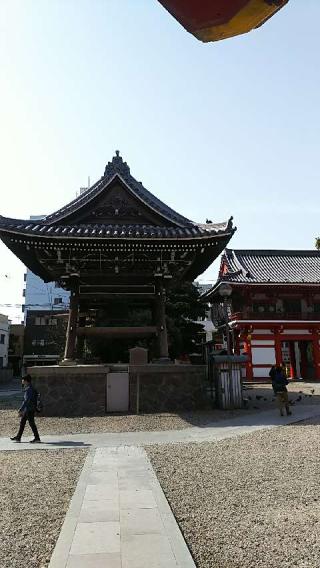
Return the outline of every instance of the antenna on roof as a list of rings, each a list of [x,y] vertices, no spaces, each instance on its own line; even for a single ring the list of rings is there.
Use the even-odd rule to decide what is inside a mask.
[[[81,192],[77,193],[77,197],[85,192],[90,189],[90,176],[88,176],[88,183],[87,187],[80,187],[80,191]]]

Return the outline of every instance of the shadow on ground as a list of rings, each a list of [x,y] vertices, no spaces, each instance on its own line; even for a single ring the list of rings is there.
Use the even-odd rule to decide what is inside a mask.
[[[90,447],[93,445],[92,444],[79,441],[73,441],[67,440],[69,441],[60,440],[57,442],[50,442],[43,440],[43,444],[51,446],[61,447],[61,446],[66,447],[70,447],[71,448],[76,447],[85,448]]]

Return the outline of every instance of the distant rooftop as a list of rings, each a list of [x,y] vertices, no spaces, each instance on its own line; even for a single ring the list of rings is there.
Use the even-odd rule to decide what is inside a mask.
[[[276,284],[320,284],[320,251],[314,250],[277,250],[225,249],[221,257],[220,271],[218,279],[216,283],[209,292],[205,292],[203,296],[211,295],[223,281],[238,284],[261,284],[265,283]]]
[[[282,283],[320,283],[320,251],[314,250],[246,250],[225,249],[221,261],[221,266],[219,278],[224,281],[250,283],[261,283],[265,282]]]

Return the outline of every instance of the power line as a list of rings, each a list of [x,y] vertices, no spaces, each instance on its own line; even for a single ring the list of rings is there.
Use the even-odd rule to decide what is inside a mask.
[[[56,308],[68,306],[68,304],[64,303],[55,304],[51,303],[45,304],[14,304],[6,303],[4,304],[0,304],[0,307],[6,307],[21,308],[24,306],[25,308],[36,307],[42,307],[44,308],[48,306],[52,307],[56,307]]]

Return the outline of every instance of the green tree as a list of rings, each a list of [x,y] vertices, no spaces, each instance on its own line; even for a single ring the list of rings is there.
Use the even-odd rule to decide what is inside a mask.
[[[205,315],[205,305],[199,301],[200,295],[198,288],[194,284],[186,282],[167,291],[167,296],[166,309],[170,356],[174,358],[184,353],[201,353],[201,334],[203,330],[201,323],[197,323],[198,318],[203,318]]]
[[[320,237],[317,237],[315,240],[315,246],[317,250],[320,250]]]

